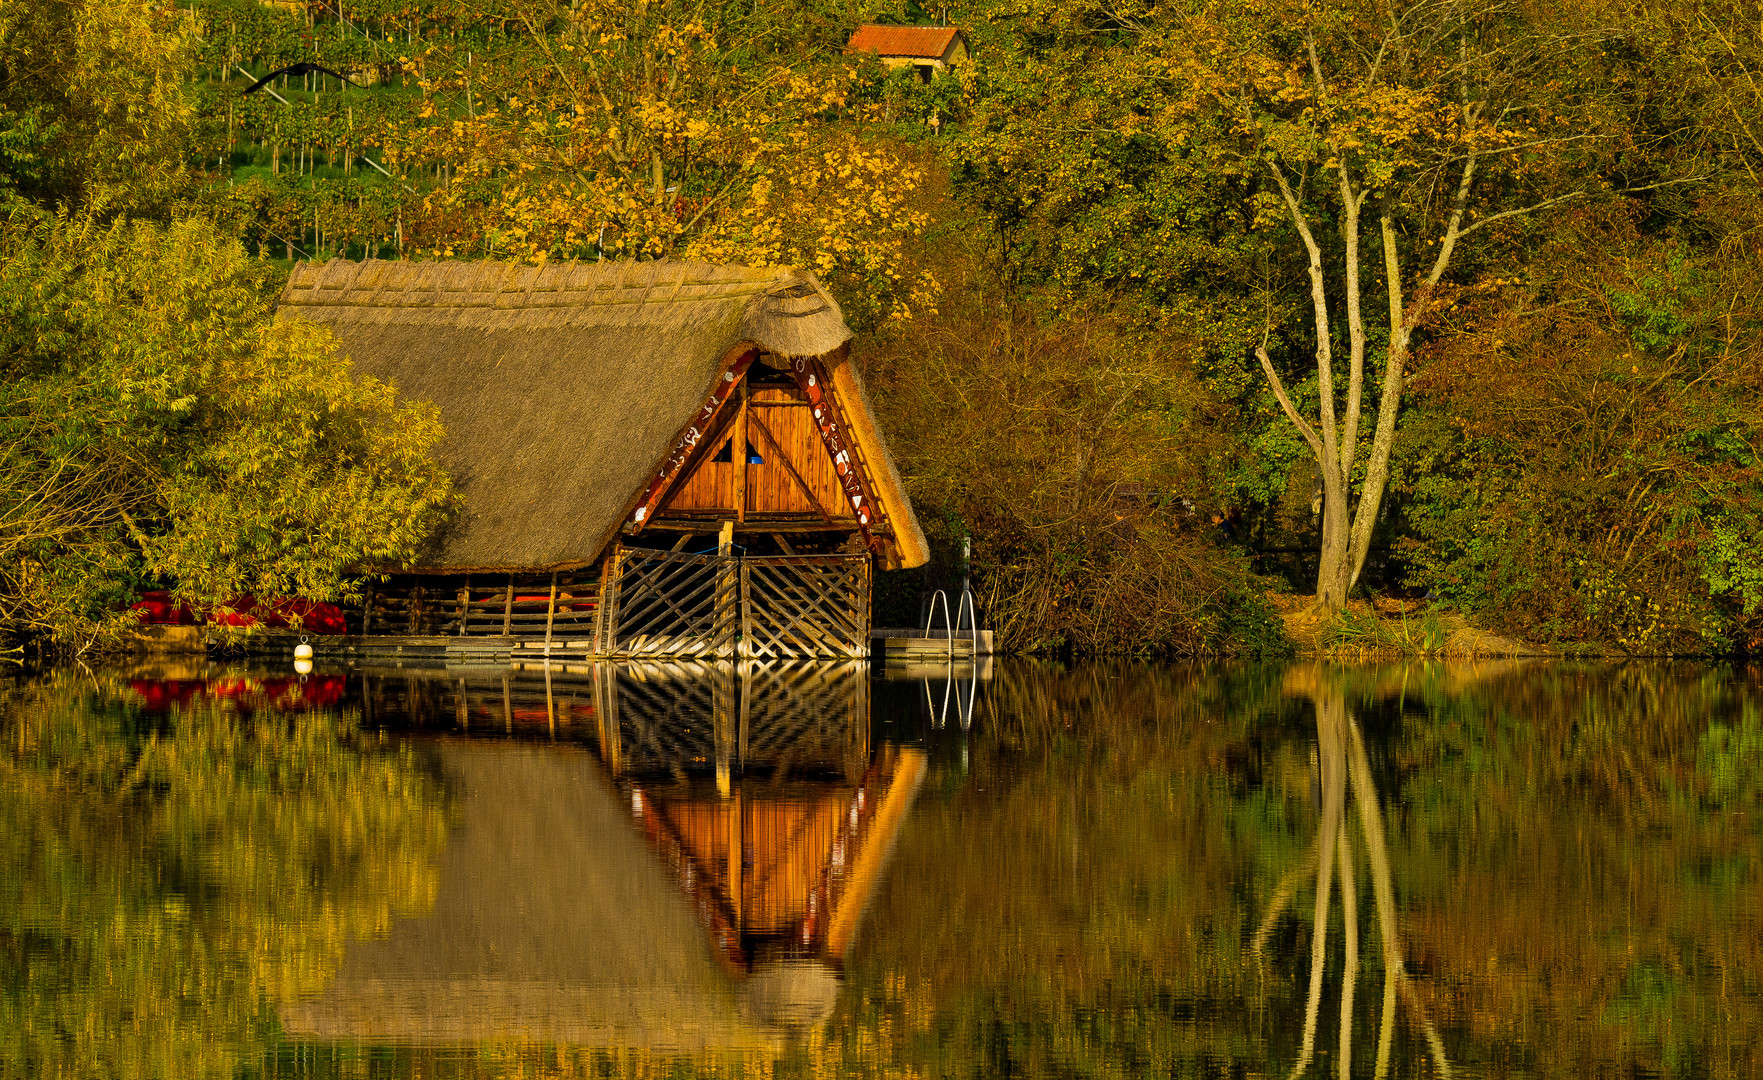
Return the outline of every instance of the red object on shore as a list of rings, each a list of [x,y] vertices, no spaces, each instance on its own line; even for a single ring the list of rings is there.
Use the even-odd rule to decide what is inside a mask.
[[[174,602],[167,591],[149,591],[141,594],[140,599],[130,607],[141,623],[153,625],[192,625],[198,621],[188,606]]]
[[[141,623],[153,625],[191,625],[199,622],[220,626],[250,627],[260,624],[268,627],[297,629],[304,633],[327,636],[347,634],[344,612],[337,605],[298,599],[286,599],[262,602],[249,595],[235,597],[226,605],[199,618],[185,605],[174,603],[167,591],[150,591],[142,594],[141,599],[130,607]]]
[[[305,633],[320,635],[342,635],[348,631],[342,610],[334,604],[295,599],[264,601],[246,595],[233,598],[224,611],[210,616],[210,621],[219,625],[250,626],[260,623],[266,627],[298,629]]]

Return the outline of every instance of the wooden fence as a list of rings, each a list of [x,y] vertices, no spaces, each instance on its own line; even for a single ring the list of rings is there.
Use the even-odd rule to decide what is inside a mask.
[[[865,555],[729,557],[626,548],[616,555],[609,577],[614,583],[607,602],[608,655],[636,657],[691,656],[762,658],[860,658],[869,655],[870,561]]]
[[[752,659],[850,659],[867,657],[872,571],[867,555],[738,557],[621,547],[600,567],[547,575],[404,576],[371,586],[360,609],[349,612],[350,631],[365,638],[399,637],[451,652],[539,650],[582,657]]]
[[[493,636],[580,642],[580,648],[591,649],[600,629],[602,579],[598,567],[547,575],[476,575],[397,578],[369,587],[359,615],[359,624],[349,628],[365,636],[388,635],[427,637]]]
[[[868,656],[870,600],[870,564],[866,557],[836,556],[782,556],[750,558],[741,560],[742,606],[742,655],[755,658],[822,657],[853,658]]]
[[[612,557],[608,577],[614,584],[608,603],[607,625],[610,629],[607,654],[620,656],[689,656],[734,657],[739,624],[739,581],[736,560],[717,556],[644,549],[621,549]]]

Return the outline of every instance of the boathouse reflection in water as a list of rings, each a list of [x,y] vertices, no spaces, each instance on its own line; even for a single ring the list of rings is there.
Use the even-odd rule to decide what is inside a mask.
[[[824,1021],[834,1010],[842,962],[926,769],[921,749],[871,745],[868,665],[598,664],[530,671],[393,673],[357,675],[364,712],[378,726],[432,734],[432,758],[457,799],[458,820],[446,848],[433,912],[395,922],[384,937],[349,943],[338,973],[318,996],[283,1003],[280,1015],[289,1034],[328,1040],[438,1044],[510,1040],[663,1050],[773,1050]]]

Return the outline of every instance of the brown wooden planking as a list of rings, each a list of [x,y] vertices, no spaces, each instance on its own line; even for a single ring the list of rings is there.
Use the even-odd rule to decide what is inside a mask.
[[[765,409],[761,419],[813,496],[812,501],[775,458],[776,450],[750,432],[747,440],[766,460],[766,464],[747,466],[744,514],[760,515],[775,513],[829,513],[835,517],[847,517],[841,484],[808,408],[782,406],[800,404],[800,393],[792,388],[766,387],[751,391],[752,405]],[[736,472],[744,463],[744,448],[734,448],[732,426],[708,444],[662,504],[661,514],[712,510],[735,511]],[[727,464],[713,460],[728,445],[731,459]]]

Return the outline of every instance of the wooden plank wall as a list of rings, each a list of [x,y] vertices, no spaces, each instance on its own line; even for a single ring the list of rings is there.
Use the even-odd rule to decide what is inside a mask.
[[[736,447],[728,463],[713,460],[734,438],[740,423],[729,423],[712,443],[700,451],[700,456],[665,501],[660,512],[679,511],[735,510],[736,470],[746,468],[743,514],[822,513],[835,518],[850,518],[835,470],[821,441],[804,397],[794,388],[764,387],[751,390],[748,405],[748,442],[766,462],[762,465],[747,465]],[[779,447],[788,465],[779,460]]]
[[[350,632],[377,635],[438,636],[508,636],[532,639],[551,635],[555,641],[592,639],[597,625],[601,597],[600,568],[594,567],[557,574],[494,574],[410,576],[370,585],[361,611],[350,616]],[[551,601],[555,586],[555,609]]]

